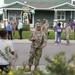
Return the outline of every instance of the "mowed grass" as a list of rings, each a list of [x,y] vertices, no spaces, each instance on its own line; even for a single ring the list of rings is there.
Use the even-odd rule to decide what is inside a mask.
[[[54,34],[55,36],[54,31],[50,31],[50,33],[48,37],[48,39],[54,39]],[[74,40],[74,36],[75,38],[73,30],[70,36],[70,39],[73,40]],[[64,30],[61,34],[61,39],[64,40],[65,38]]]
[[[28,39],[30,35],[32,32],[30,31],[23,31],[22,33],[23,39]],[[15,39],[19,39],[19,34],[17,30],[15,33]]]
[[[30,35],[32,32],[33,31],[23,31],[22,36],[23,34],[23,39],[28,39]],[[51,34],[48,35],[48,39],[54,39],[54,31],[50,31],[49,33]],[[70,36],[70,39],[73,40],[74,40],[74,33],[73,30]],[[64,40],[65,39],[64,30],[61,35],[61,39]],[[17,30],[16,32],[15,39],[19,39],[19,34]]]

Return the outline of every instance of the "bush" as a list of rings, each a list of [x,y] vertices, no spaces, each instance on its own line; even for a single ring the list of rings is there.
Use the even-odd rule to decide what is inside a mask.
[[[47,66],[47,71],[52,72],[50,73],[55,73],[55,75],[75,75],[75,68],[73,63],[75,60],[75,54],[72,54],[70,59],[68,61],[65,57],[65,52],[64,51],[60,51],[60,52],[55,54],[53,58],[54,59],[50,59],[48,56],[45,58],[49,64]]]
[[[28,24],[24,24],[23,27],[23,31],[30,31],[30,25]]]

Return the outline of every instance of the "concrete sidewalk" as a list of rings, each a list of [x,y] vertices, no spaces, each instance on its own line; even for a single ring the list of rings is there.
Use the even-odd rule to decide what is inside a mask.
[[[15,40],[10,40],[11,42],[16,43],[30,43],[32,42],[27,39],[17,40],[19,39],[13,39]],[[49,44],[56,42],[53,40],[48,40],[47,42],[48,44],[51,43]],[[70,40],[70,44],[71,43],[75,44],[75,40]],[[61,43],[66,43],[66,40],[61,40]]]

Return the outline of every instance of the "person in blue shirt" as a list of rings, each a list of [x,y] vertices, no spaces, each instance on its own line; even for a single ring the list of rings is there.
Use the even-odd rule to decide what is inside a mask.
[[[23,25],[21,21],[22,20],[17,21],[19,22],[18,25],[18,30],[20,38],[18,39],[23,39],[22,36],[22,31]]]
[[[68,26],[72,27],[71,21],[68,21],[67,25],[68,23]]]
[[[6,28],[8,32],[8,39],[10,40],[11,39],[12,41],[12,27],[9,21],[6,27]]]
[[[57,29],[57,36],[56,43],[61,44],[61,35],[62,31],[61,24],[59,21]]]
[[[75,39],[75,19],[73,22],[72,28],[73,26],[74,34],[74,41]]]

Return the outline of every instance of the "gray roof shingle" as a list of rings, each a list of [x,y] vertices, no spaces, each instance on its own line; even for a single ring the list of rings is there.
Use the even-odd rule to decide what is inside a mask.
[[[60,4],[62,3],[54,2],[27,2],[28,5],[38,8],[47,8],[55,6]]]

